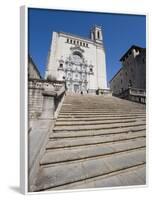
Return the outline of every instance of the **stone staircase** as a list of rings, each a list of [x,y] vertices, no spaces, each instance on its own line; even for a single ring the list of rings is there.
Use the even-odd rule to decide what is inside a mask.
[[[146,182],[146,154],[146,120],[145,105],[135,103],[113,97],[86,95],[66,95],[61,110],[55,124],[53,131],[50,135],[48,142],[46,146],[46,150],[40,162],[39,170],[32,187],[32,191],[37,191],[67,189],[94,188],[101,187],[123,186],[132,185],[144,185]]]

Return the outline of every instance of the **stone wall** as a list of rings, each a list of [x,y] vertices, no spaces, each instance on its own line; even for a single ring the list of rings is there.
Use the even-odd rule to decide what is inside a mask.
[[[63,82],[55,81],[56,82],[51,82],[46,80],[34,79],[29,79],[28,84],[28,114],[29,120],[32,119],[37,119],[41,114],[43,110],[44,96],[43,94],[44,90],[53,91],[53,90],[57,92],[61,89],[60,88],[65,84]]]
[[[42,113],[43,101],[43,97],[42,93],[44,89],[40,86],[38,81],[31,80],[29,81],[28,94],[28,109],[29,119],[34,119],[38,118],[41,114]]]

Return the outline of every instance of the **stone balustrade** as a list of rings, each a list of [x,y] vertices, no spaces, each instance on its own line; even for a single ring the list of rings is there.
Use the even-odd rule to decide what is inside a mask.
[[[129,87],[126,91],[125,89],[121,94],[117,95],[115,95],[115,96],[125,99],[130,100],[136,102],[145,104],[146,102],[146,91],[143,89],[133,88]]]
[[[55,99],[53,98],[56,98],[62,94],[59,93],[63,93],[65,90],[65,83],[62,81],[51,81],[39,79],[29,79],[28,82],[28,103],[29,119],[36,119],[42,115],[42,112],[46,111],[46,107],[44,110],[44,106],[47,105],[46,100],[46,99],[50,99],[50,101],[54,101]],[[54,106],[55,106],[51,112],[56,109],[56,103],[51,103],[51,107]],[[53,113],[51,115],[53,118]],[[47,117],[46,114],[45,116]],[[58,99],[57,101],[59,101]]]

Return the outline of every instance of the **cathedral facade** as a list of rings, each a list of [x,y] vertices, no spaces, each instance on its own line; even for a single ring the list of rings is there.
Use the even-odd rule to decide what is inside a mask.
[[[66,88],[68,92],[81,93],[96,93],[100,89],[107,89],[106,66],[105,55],[105,51],[103,43],[102,29],[98,26],[94,26],[90,32],[90,38],[85,38],[67,33],[61,32],[53,32],[51,45],[50,50],[48,56],[48,61],[46,70],[45,75],[46,80],[50,77],[55,80],[62,81],[66,81]]]

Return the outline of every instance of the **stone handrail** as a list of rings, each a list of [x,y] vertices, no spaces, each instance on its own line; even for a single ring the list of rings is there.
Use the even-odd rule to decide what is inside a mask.
[[[50,81],[42,79],[35,79],[31,78],[28,80],[29,88],[41,89],[48,88],[48,90],[51,85],[51,87],[53,86],[55,91],[61,90],[60,89],[63,85],[65,82],[63,81]]]

